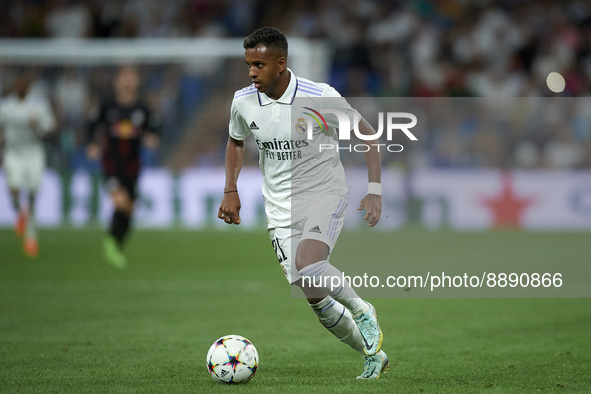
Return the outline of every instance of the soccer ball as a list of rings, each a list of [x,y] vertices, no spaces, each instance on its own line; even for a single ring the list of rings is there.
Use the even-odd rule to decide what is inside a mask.
[[[206,361],[208,370],[214,380],[221,383],[232,384],[244,383],[250,380],[256,372],[258,367],[259,359],[257,351],[253,344],[247,339],[238,335],[228,335],[220,338],[213,343],[207,354]]]

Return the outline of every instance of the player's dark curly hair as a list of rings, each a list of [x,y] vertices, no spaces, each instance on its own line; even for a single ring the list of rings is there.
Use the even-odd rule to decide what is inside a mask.
[[[284,56],[287,57],[288,49],[288,44],[285,36],[278,28],[270,27],[262,27],[252,33],[244,39],[243,47],[246,49],[250,49],[254,48],[258,45],[261,44],[269,48],[277,48],[284,52]]]

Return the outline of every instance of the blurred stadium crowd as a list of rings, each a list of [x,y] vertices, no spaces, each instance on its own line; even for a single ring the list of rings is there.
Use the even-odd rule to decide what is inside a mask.
[[[583,0],[423,0],[401,1],[373,0],[285,0],[88,0],[82,1],[0,0],[0,38],[34,37],[106,38],[163,37],[244,37],[258,27],[268,25],[279,27],[287,36],[328,40],[333,52],[329,83],[345,96],[408,97],[579,97],[576,105],[546,130],[503,128],[465,133],[458,129],[432,128],[422,142],[419,155],[402,155],[385,159],[404,166],[523,168],[591,168],[591,117],[586,97],[591,95],[591,2]],[[215,82],[224,77],[178,71],[183,65],[142,66],[145,101],[164,118],[163,148],[158,156],[147,151],[144,158],[147,165],[221,165],[227,134],[227,115],[220,115],[224,121],[208,129],[209,137],[201,141],[199,149],[187,150],[185,161],[172,159],[200,121],[192,119]],[[61,123],[61,133],[53,141],[55,152],[51,165],[60,169],[93,165],[85,161],[83,150],[86,120],[92,107],[109,94],[111,70],[94,70],[83,67],[49,67],[37,71],[53,101]],[[548,73],[560,72],[566,80],[565,90],[559,94],[552,93],[545,84]],[[0,65],[0,86],[5,94],[9,86],[11,68]],[[250,152],[250,164],[256,163],[256,152]],[[232,92],[224,92],[228,107]]]

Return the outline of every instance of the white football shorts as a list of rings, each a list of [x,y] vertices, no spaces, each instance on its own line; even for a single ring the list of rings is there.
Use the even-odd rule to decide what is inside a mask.
[[[4,152],[3,163],[4,170],[8,185],[12,189],[27,189],[35,193],[39,189],[45,168],[45,153],[43,149],[32,149],[27,151],[13,151],[7,150]]]
[[[292,284],[301,278],[295,264],[295,259],[297,248],[301,240],[308,239],[312,239],[320,241],[329,246],[329,257],[336,243],[343,226],[346,210],[348,203],[345,196],[321,196],[311,203],[307,212],[300,221],[294,223],[289,227],[281,227],[268,229],[268,233],[277,256],[278,260],[287,280]]]

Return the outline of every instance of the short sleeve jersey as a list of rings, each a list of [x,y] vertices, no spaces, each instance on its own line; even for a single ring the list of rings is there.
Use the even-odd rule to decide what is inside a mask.
[[[301,215],[301,211],[313,200],[325,195],[333,195],[344,196],[347,192],[344,170],[337,149],[319,151],[320,144],[338,144],[338,121],[336,117],[326,116],[327,128],[313,124],[313,139],[307,139],[307,133],[297,131],[302,118],[293,119],[292,108],[295,98],[305,98],[306,102],[322,111],[322,97],[340,98],[342,102],[340,108],[352,119],[355,111],[335,89],[325,83],[316,83],[306,79],[297,77],[288,69],[290,76],[289,85],[282,97],[275,101],[259,91],[252,85],[237,91],[232,102],[229,135],[234,139],[244,141],[251,133],[259,150],[259,163],[263,176],[262,192],[264,197],[268,228],[287,227]]]
[[[106,176],[117,176],[129,179],[138,178],[140,166],[140,151],[142,135],[147,132],[159,133],[161,125],[158,117],[144,106],[139,103],[129,107],[122,106],[113,101],[104,103],[98,112],[91,114],[88,133],[91,141],[100,139],[102,144],[102,167]]]

